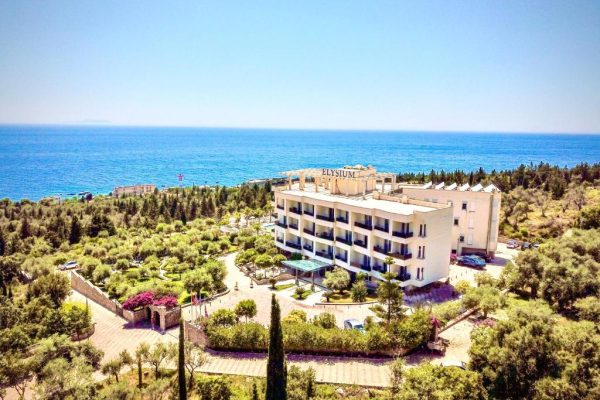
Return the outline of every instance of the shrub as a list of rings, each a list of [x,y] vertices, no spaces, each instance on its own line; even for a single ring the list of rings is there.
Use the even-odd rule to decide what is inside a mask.
[[[336,320],[335,315],[331,313],[326,312],[318,315],[314,317],[313,322],[316,326],[319,326],[325,329],[331,329],[336,327]]]
[[[449,321],[457,317],[461,313],[462,309],[461,302],[459,301],[450,301],[441,304],[435,305],[432,310],[433,315],[441,322],[441,326],[445,326]]]
[[[172,295],[168,295],[166,296],[159,298],[161,299],[154,300],[153,305],[156,306],[163,306],[167,308],[172,308],[177,306],[178,304],[178,298]]]
[[[307,317],[306,313],[302,310],[294,310],[287,314],[289,315],[282,320],[285,322],[305,322],[307,321]]]
[[[155,294],[150,291],[145,291],[132,296],[127,299],[123,304],[123,308],[127,310],[135,310],[148,305],[153,304],[155,298]]]
[[[209,325],[216,326],[232,326],[238,323],[238,319],[234,311],[227,309],[219,309],[210,316],[208,321]]]
[[[364,280],[358,280],[352,285],[351,292],[351,296],[353,301],[356,302],[364,302],[366,298],[367,294],[367,288],[365,283]]]
[[[391,326],[392,334],[391,333],[392,346],[407,349],[415,348],[429,339],[432,333],[432,325],[428,313],[424,310],[419,310],[400,322],[393,323]]]
[[[227,377],[221,376],[216,377],[202,377],[200,380],[199,378],[197,387],[202,399],[221,400],[227,400],[231,399],[232,393],[229,381]]]

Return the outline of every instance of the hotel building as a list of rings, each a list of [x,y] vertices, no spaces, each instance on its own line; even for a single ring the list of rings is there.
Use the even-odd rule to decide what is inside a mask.
[[[366,273],[371,281],[381,280],[384,272],[392,272],[401,286],[421,287],[448,276],[449,262],[453,224],[453,208],[450,204],[413,199],[406,195],[396,193],[395,173],[379,173],[372,167],[354,166],[337,169],[306,169],[284,172],[287,179],[287,185],[275,187],[275,210],[277,214],[275,237],[277,247],[287,252],[298,253],[331,266],[339,266],[349,271],[353,275],[360,272]],[[394,263],[388,266],[383,261],[390,255]]]
[[[139,185],[123,186],[118,186],[113,189],[112,194],[115,197],[119,197],[125,195],[140,195],[148,193],[152,193],[157,187],[153,184],[137,184]]]
[[[396,191],[410,198],[445,204],[452,204],[453,212],[452,239],[452,252],[458,254],[484,253],[493,257],[497,247],[501,193],[499,189],[492,184],[484,187],[480,184],[471,187],[467,184],[459,185],[455,183],[448,185],[441,183],[434,185],[430,182],[424,185],[416,185],[400,184]]]

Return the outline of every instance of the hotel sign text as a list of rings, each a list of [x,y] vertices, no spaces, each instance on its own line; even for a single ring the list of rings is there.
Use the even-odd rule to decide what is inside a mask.
[[[322,176],[327,176],[345,178],[356,178],[356,171],[352,171],[343,169],[331,169],[323,168],[322,171]]]

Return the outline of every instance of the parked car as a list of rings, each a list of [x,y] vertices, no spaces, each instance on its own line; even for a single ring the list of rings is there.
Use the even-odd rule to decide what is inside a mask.
[[[519,247],[519,243],[517,240],[513,239],[509,239],[506,244],[508,249],[518,249]]]
[[[470,256],[476,256],[486,261],[484,262],[491,262],[492,259],[491,258],[487,253],[481,252],[476,252],[468,254]]]
[[[533,247],[531,248],[538,249],[540,245],[538,244],[540,243],[535,243],[531,246]]]
[[[483,259],[477,256],[469,255],[465,256],[459,257],[458,258],[457,260],[459,265],[468,266],[470,267],[481,268],[485,267],[486,263]]]
[[[361,332],[365,332],[365,329],[363,323],[355,319],[348,319],[344,321],[344,329],[355,329]]]
[[[79,267],[77,261],[70,261],[60,266],[59,265],[59,270],[69,270],[74,269]]]
[[[531,243],[527,242],[523,242],[521,246],[521,250],[526,250],[531,248]]]

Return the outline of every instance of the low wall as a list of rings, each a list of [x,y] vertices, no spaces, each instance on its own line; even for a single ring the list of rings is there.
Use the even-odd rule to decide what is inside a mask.
[[[75,334],[70,337],[71,342],[72,341],[80,341],[88,338],[92,336],[95,332],[95,323],[93,323],[88,330],[80,334]]]
[[[203,329],[200,325],[195,325],[188,321],[184,321],[184,333],[185,339],[193,343],[206,347],[208,344],[208,340],[206,335]]]
[[[146,312],[145,308],[140,310],[135,310],[135,311],[123,309],[122,314],[123,312],[123,317],[129,322],[134,324],[146,319]]]
[[[70,275],[71,279],[71,287],[78,292],[109,310],[118,315],[123,317],[123,311],[122,307],[108,297],[107,295],[94,285],[83,277],[76,271],[71,271]]]

